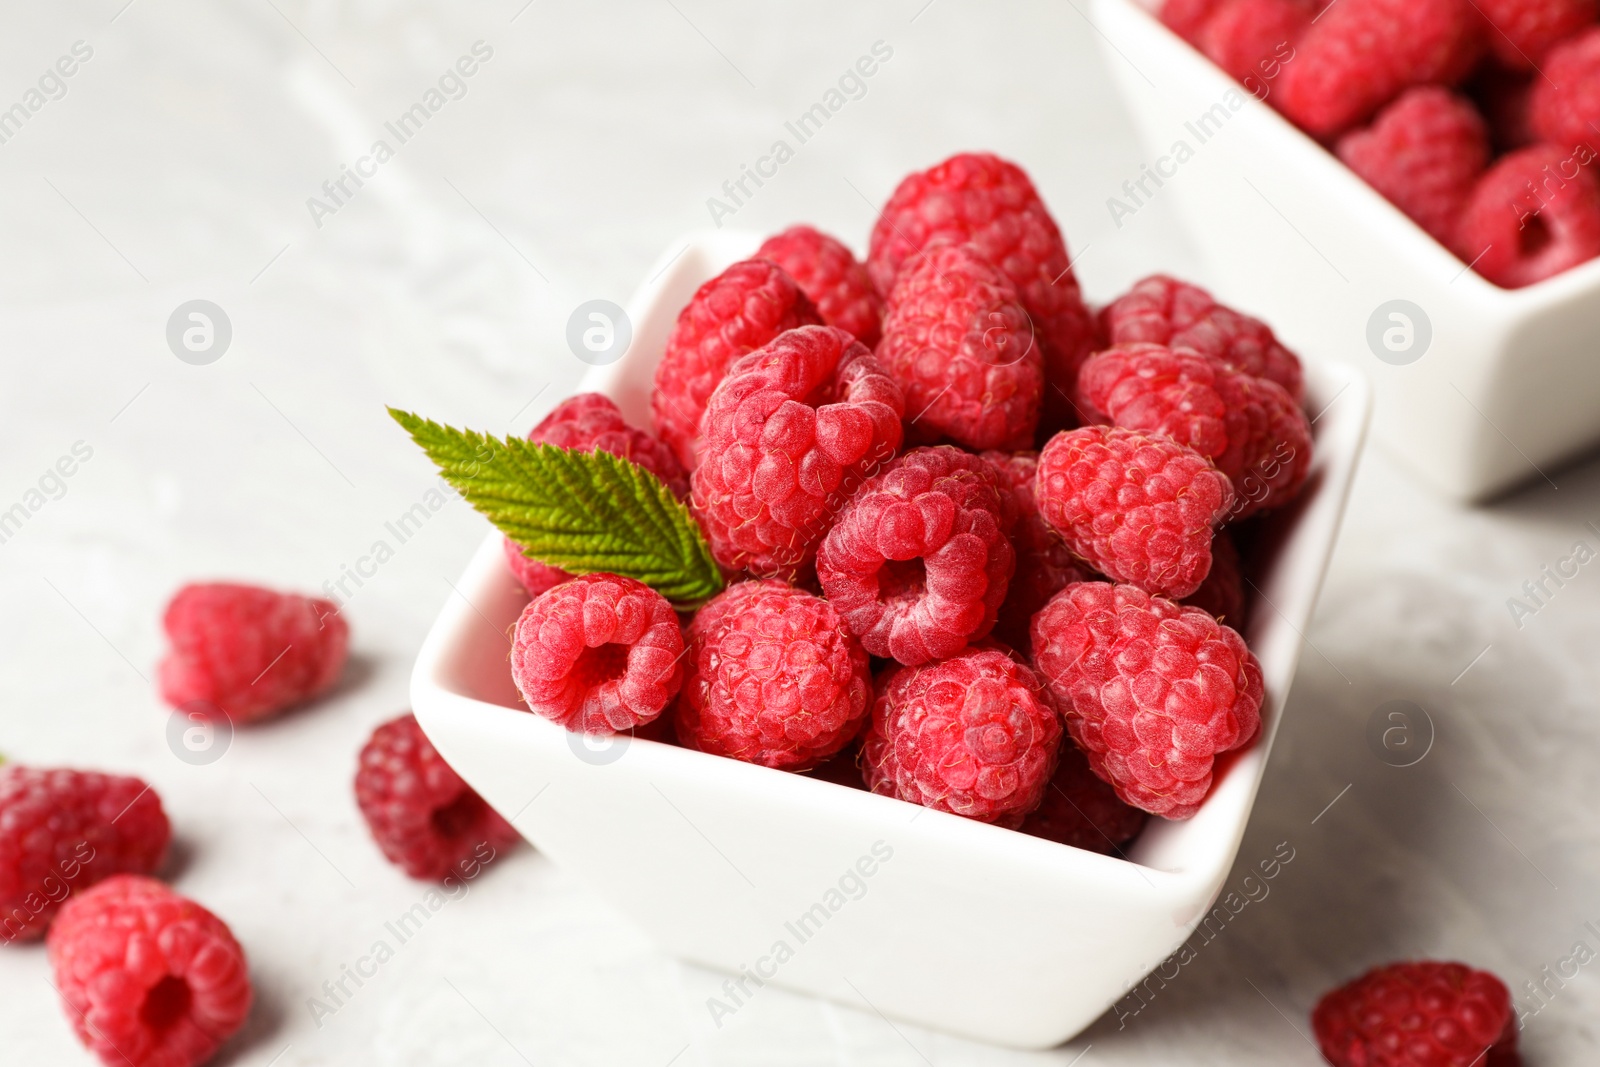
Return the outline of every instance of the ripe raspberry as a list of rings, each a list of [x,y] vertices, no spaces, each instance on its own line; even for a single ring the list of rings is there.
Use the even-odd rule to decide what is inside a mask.
[[[361,750],[355,782],[356,800],[372,834],[386,858],[414,878],[437,882],[452,874],[458,877],[516,842],[518,833],[457,775],[432,746],[413,715],[408,713],[378,726]]]
[[[1068,549],[1058,533],[1040,515],[1035,496],[1038,454],[1034,452],[1009,453],[990,451],[982,455],[997,471],[1016,519],[1011,539],[1016,558],[1015,572],[993,630],[994,637],[1013,648],[1024,651],[1029,647],[1029,629],[1033,614],[1066,584],[1094,579],[1094,573]]]
[[[338,679],[347,655],[349,628],[333,602],[239,584],[207,583],[182,586],[166,607],[162,622],[172,648],[158,669],[161,694],[170,705],[210,715],[219,710],[236,723],[252,722],[306,701],[331,687]]]
[[[1506,986],[1494,975],[1456,963],[1422,961],[1394,963],[1375,969],[1322,997],[1312,1013],[1313,1029],[1323,1055],[1332,1067],[1516,1067],[1521,1062],[1517,1049],[1517,1020]]]
[[[681,500],[688,496],[688,478],[673,451],[658,439],[629,425],[612,399],[600,393],[580,393],[565,400],[528,433],[527,440],[581,452],[603,451],[628,459],[654,474]],[[520,546],[508,538],[504,542],[505,555],[514,575],[532,597],[572,578],[569,573],[524,555]]]
[[[816,307],[823,323],[844,329],[869,348],[874,348],[880,336],[883,302],[865,268],[843,243],[809,226],[796,225],[770,238],[758,250],[755,256],[773,261],[791,276]]]
[[[1299,358],[1279,342],[1268,325],[1216,302],[1206,290],[1163,275],[1155,275],[1142,280],[1101,312],[1102,325],[1111,346],[1144,342],[1193,349],[1235,371],[1277,382],[1298,402],[1303,398],[1303,372]]]
[[[1322,13],[1297,44],[1295,58],[1286,64],[1274,98],[1280,111],[1316,138],[1331,138],[1363,121],[1409,87],[1426,84],[1452,84],[1468,74],[1484,48],[1484,27],[1471,0],[1339,0]]]
[[[1192,43],[1197,41],[1202,30],[1225,0],[1165,0],[1159,11],[1159,19],[1177,34]]]
[[[511,660],[513,678],[530,709],[573,732],[607,734],[650,723],[667,707],[681,686],[684,644],[676,614],[663,596],[637,580],[606,573],[594,573],[575,578],[540,595],[525,608],[516,625]]]
[[[1253,94],[1263,99],[1268,98],[1270,84],[1286,69],[1285,58],[1294,56],[1294,45],[1311,24],[1312,12],[1306,0],[1224,0],[1205,22],[1196,39],[1198,49]]]
[[[1515,289],[1541,281],[1600,255],[1600,181],[1564,151],[1552,145],[1540,145],[1504,156],[1480,180],[1459,223],[1455,242],[1457,254],[1493,284]]]
[[[170,839],[170,826],[157,794],[140,779],[65,769],[36,769],[11,765],[0,767],[0,942],[35,938],[43,934],[63,900],[114,874],[127,873],[149,874],[160,863]]]
[[[1069,739],[1062,742],[1059,763],[1040,804],[1019,827],[1025,833],[1096,853],[1122,855],[1121,846],[1136,837],[1147,821],[1148,814],[1118,799],[1113,788],[1094,774],[1087,758]]]
[[[1038,424],[1043,388],[1043,358],[1030,320],[1008,278],[969,247],[941,243],[908,261],[895,280],[876,358],[896,380],[904,392],[911,439],[927,444],[944,439],[971,448],[1024,448],[1031,444]]]
[[[889,294],[902,265],[941,237],[967,244],[1011,279],[1036,330],[1048,381],[1061,388],[1046,388],[1044,420],[1051,427],[1076,424],[1067,395],[1080,364],[1096,346],[1095,325],[1084,303],[1061,234],[1024,170],[991,154],[959,154],[927,170],[906,176],[891,196],[873,230],[867,266],[879,293]]]
[[[997,648],[978,646],[939,662],[891,668],[880,682],[863,748],[863,765],[868,786],[873,792],[1014,829],[1040,802],[1056,763],[1062,732],[1055,703],[1035,672]]]
[[[680,313],[657,367],[651,401],[656,432],[675,452],[685,469],[692,470],[698,461],[700,422],[709,398],[734,360],[766,344],[788,329],[823,321],[809,298],[782,268],[766,259],[749,259],[735,264],[703,285]]]
[[[1127,585],[1085,583],[1068,586],[1036,615],[1032,627],[1034,662],[1063,709],[1069,731],[1099,777],[1113,785],[1122,801],[1171,820],[1192,818],[1211,787],[1215,755],[1245,746],[1258,734],[1263,687],[1261,669],[1238,633],[1199,608],[1186,607]]]
[[[1087,408],[1104,411],[1115,426],[1168,436],[1209,458],[1233,484],[1236,501],[1228,519],[1239,519],[1283,504],[1300,490],[1310,466],[1312,445],[1308,420],[1293,399],[1276,383],[1226,370],[1193,351],[1148,344],[1115,346],[1091,357],[1080,372],[1079,389]]]
[[[1036,493],[1041,514],[1077,556],[1116,581],[1133,583],[1149,591],[1180,598],[1191,594],[1200,586],[1210,568],[1213,526],[1228,513],[1235,499],[1231,483],[1203,455],[1164,436],[1119,428],[1092,426],[1056,435],[1040,455]]]
[[[1483,119],[1469,101],[1441,88],[1429,86],[1411,89],[1382,111],[1370,127],[1347,134],[1337,144],[1337,155],[1356,173],[1441,243],[1448,245],[1461,213],[1490,158],[1489,132]]]
[[[736,583],[700,609],[689,627],[685,682],[676,706],[677,738],[687,747],[779,769],[805,771],[843,749],[855,737],[866,716],[872,693],[868,657],[829,602],[777,580]]]
[[[1551,49],[1545,62],[1542,76],[1536,76],[1529,101],[1529,117],[1534,131],[1539,139],[1569,151],[1581,145],[1587,148],[1585,163],[1594,158],[1596,147],[1600,145],[1600,25],[1574,35]]]
[[[951,656],[991,631],[1014,569],[1015,556],[1008,538],[1007,505],[995,469],[979,457],[948,445],[912,450],[863,485],[844,507],[817,555],[817,575],[827,597],[868,652],[910,665]]]
[[[1492,26],[1486,37],[1494,57],[1502,67],[1529,72],[1540,67],[1552,48],[1594,22],[1600,13],[1600,4],[1595,0],[1475,0],[1476,5]],[[1546,74],[1554,78],[1554,72],[1547,70]]]
[[[69,901],[48,934],[48,950],[55,981],[77,1036],[107,1067],[193,1067],[207,1060],[246,1022],[253,996],[244,952],[225,923],[205,908],[152,879],[127,874],[115,876]]]
[[[703,421],[705,460],[692,476],[692,509],[705,530],[716,561],[727,570],[744,570],[757,577],[803,578],[835,514],[863,478],[892,458],[901,444],[904,407],[901,391],[868,350],[842,329],[814,325],[793,330],[735,363],[709,403]]]
[[[1195,592],[1181,601],[1183,605],[1201,608],[1242,634],[1247,620],[1243,573],[1239,553],[1231,534],[1225,529],[1218,532],[1212,543],[1212,566],[1205,580]]]

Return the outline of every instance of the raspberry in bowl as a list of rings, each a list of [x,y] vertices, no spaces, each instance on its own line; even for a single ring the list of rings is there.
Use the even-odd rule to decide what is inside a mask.
[[[1375,436],[1436,490],[1462,501],[1479,501],[1526,482],[1542,483],[1558,464],[1600,443],[1600,375],[1592,365],[1592,339],[1600,329],[1600,190],[1593,173],[1600,135],[1574,139],[1600,112],[1600,38],[1592,3],[1437,0],[1093,0],[1092,17],[1104,37],[1107,63],[1146,147],[1138,172],[1108,183],[1106,207],[1112,227],[1120,231],[1153,200],[1169,202],[1196,241],[1221,300],[1273,310],[1272,326],[1293,349],[1323,345],[1330,356],[1358,366],[1375,379]],[[1546,77],[1532,75],[1534,56]]]
[[[674,736],[656,721],[601,737],[583,736],[528,708],[508,669],[506,637],[531,603],[507,563],[498,531],[487,538],[436,621],[413,669],[412,704],[428,739],[459,775],[555,862],[569,869],[676,957],[949,1032],[1019,1048],[1049,1048],[1079,1032],[1183,941],[1218,893],[1236,855],[1272,743],[1364,434],[1368,394],[1359,375],[1311,360],[1294,376],[1268,338],[1207,308],[1186,335],[1262,375],[1271,367],[1314,413],[1314,458],[1292,503],[1259,517],[1274,548],[1249,574],[1262,602],[1244,631],[1260,680],[1240,663],[1236,732],[1214,738],[1210,785],[1190,818],[1148,816],[1087,770],[1044,674],[1027,664],[1028,627],[1005,607],[1041,604],[1099,576],[1049,552],[1049,525],[1001,466],[1030,483],[1042,462],[1034,452],[988,453],[976,464],[954,445],[906,439],[893,459],[854,468],[839,460],[839,488],[819,504],[824,530],[796,512],[794,545],[820,543],[814,572],[801,565],[791,584],[755,566],[687,621]],[[757,253],[762,237],[719,230],[674,243],[629,307],[635,341],[619,362],[592,370],[577,388],[610,396],[632,426],[651,426],[651,381],[679,313],[705,283]],[[820,325],[795,328],[818,343],[772,354],[771,375],[792,358],[816,363],[818,387],[784,384],[791,418],[809,427],[833,418],[853,423],[848,461],[880,432],[871,416],[895,397],[869,362]],[[746,444],[713,442],[710,461],[731,465],[758,454],[781,475],[782,442],[754,436]],[[1000,190],[1031,211],[1013,171],[989,165],[939,179]],[[1206,610],[1172,607],[1200,643],[1223,631]],[[972,714],[989,693],[1014,693],[1014,716]],[[990,534],[1028,529],[1015,561]],[[752,498],[769,507],[787,498],[751,475]],[[730,366],[730,392],[745,389],[748,370]],[[1003,220],[985,241],[1013,240]],[[737,1005],[704,1005],[713,1021]],[[939,952],[928,952],[927,931],[939,931]],[[832,382],[843,362],[860,368]]]

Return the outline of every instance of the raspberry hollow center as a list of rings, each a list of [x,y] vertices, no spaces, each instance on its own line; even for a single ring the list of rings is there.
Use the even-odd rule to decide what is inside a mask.
[[[140,1009],[140,1021],[151,1030],[162,1034],[180,1020],[188,1015],[192,1001],[192,993],[186,980],[174,975],[167,975],[158,981],[146,994]]]
[[[584,688],[591,689],[623,677],[626,672],[629,646],[612,642],[597,646],[585,648],[574,664],[571,673],[572,678],[580,681]]]

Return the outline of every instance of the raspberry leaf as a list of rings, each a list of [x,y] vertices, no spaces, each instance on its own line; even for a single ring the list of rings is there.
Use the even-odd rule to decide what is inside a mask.
[[[691,609],[715,595],[724,584],[699,525],[689,511],[653,473],[628,460],[603,451],[581,452],[509,436],[502,439],[441,424],[391,407],[390,413],[467,501],[535,559],[576,575],[602,571],[634,578],[654,588],[678,609]]]

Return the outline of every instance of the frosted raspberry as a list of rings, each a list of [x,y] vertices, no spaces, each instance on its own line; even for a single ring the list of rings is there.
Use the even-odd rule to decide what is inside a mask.
[[[897,276],[889,298],[883,338],[874,354],[904,391],[910,439],[923,443],[946,440],[971,448],[1025,448],[1031,444],[1038,423],[1043,389],[1043,358],[1031,322],[1008,278],[968,247],[942,243],[909,260]]]
[[[162,622],[172,649],[159,667],[159,684],[163,698],[173,706],[210,715],[219,710],[237,724],[257,720],[306,701],[330,688],[338,679],[347,655],[348,627],[334,603],[242,584],[207,583],[182,586],[166,607]]]
[[[1080,373],[1079,390],[1087,408],[1104,411],[1115,426],[1168,436],[1208,457],[1233,484],[1236,502],[1228,517],[1233,521],[1283,504],[1299,491],[1311,464],[1312,444],[1308,420],[1293,399],[1276,383],[1227,370],[1193,351],[1148,344],[1115,346],[1090,358]]]
[[[657,367],[651,401],[656,432],[675,452],[686,470],[697,464],[700,423],[708,399],[734,361],[797,326],[822,323],[820,314],[792,277],[769,259],[749,259],[735,264],[700,287],[680,313]]]
[[[512,675],[525,701],[534,712],[578,733],[607,734],[650,723],[666,708],[681,686],[684,644],[675,612],[661,595],[637,580],[603,572],[577,577],[538,596],[525,608],[516,625],[511,656]]]
[[[149,874],[160,863],[170,839],[170,826],[157,794],[141,779],[65,769],[38,769],[9,765],[0,768],[0,942],[40,937],[66,897],[118,873]]]
[[[1578,145],[1586,148],[1581,164],[1593,159],[1600,144],[1600,25],[1576,34],[1551,49],[1545,62],[1542,76],[1535,76],[1528,105],[1530,122],[1537,137],[1571,154]]]
[[[1478,9],[1492,25],[1487,37],[1491,52],[1500,65],[1509,69],[1528,71],[1542,66],[1552,48],[1595,22],[1600,10],[1598,0],[1473,0]],[[1547,69],[1544,75],[1554,78],[1555,72]]]
[[[1312,1013],[1312,1027],[1323,1056],[1332,1067],[1519,1067],[1517,1016],[1506,986],[1492,974],[1457,963],[1422,961],[1393,963],[1375,969],[1323,996]]]
[[[1303,395],[1303,372],[1299,358],[1279,342],[1268,325],[1216,302],[1206,290],[1161,274],[1145,278],[1101,312],[1102,325],[1111,346],[1144,342],[1193,349],[1236,371],[1277,382],[1299,403]]]
[[[359,808],[384,856],[414,878],[437,882],[453,874],[459,880],[473,878],[480,866],[517,841],[518,833],[457,775],[432,746],[414,716],[409,713],[378,726],[360,752],[354,790]]]
[[[67,902],[48,934],[48,949],[56,986],[78,1038],[108,1067],[193,1067],[206,1061],[246,1022],[253,996],[244,952],[225,923],[205,908],[152,879],[126,874],[111,878]]]
[[[1284,114],[1316,138],[1331,138],[1362,122],[1409,87],[1431,83],[1452,84],[1468,74],[1484,48],[1484,22],[1470,0],[1339,0],[1324,11],[1298,42],[1294,59],[1287,63],[1272,99]]]
[[[868,652],[910,665],[951,656],[992,630],[1016,561],[1008,537],[1006,503],[994,468],[979,457],[948,445],[912,450],[861,486],[839,515],[817,555],[817,575],[827,597]]]
[[[793,330],[737,362],[710,401],[702,424],[705,444],[704,461],[693,475],[691,508],[704,527],[715,559],[722,567],[760,577],[804,577],[835,514],[865,476],[892,458],[901,444],[904,407],[901,391],[866,348],[840,328],[813,326]]]
[[[833,756],[854,739],[865,718],[872,693],[868,657],[829,602],[778,580],[734,584],[699,610],[689,628],[685,681],[676,706],[677,738],[687,747],[785,770],[806,770]]]
[[[1356,173],[1442,243],[1449,244],[1459,217],[1490,157],[1488,128],[1474,106],[1467,100],[1441,88],[1430,86],[1410,90],[1381,112],[1371,127],[1346,134],[1337,145],[1337,155]]]
[[[1224,0],[1204,23],[1195,40],[1199,50],[1256,96],[1265,99],[1270,92],[1270,86],[1286,67],[1286,61],[1295,56],[1294,45],[1310,25],[1313,13],[1307,0]]]
[[[688,478],[676,456],[662,441],[629,425],[612,399],[600,393],[580,393],[565,400],[528,433],[527,440],[581,452],[603,451],[628,459],[654,474],[680,499],[688,497]],[[524,555],[520,546],[508,538],[504,541],[504,552],[513,573],[531,597],[572,578],[569,573]]]
[[[1195,592],[1181,601],[1183,605],[1201,608],[1239,632],[1243,632],[1247,619],[1243,572],[1239,552],[1227,529],[1217,532],[1212,544],[1212,565],[1205,580]]]
[[[1094,774],[1085,755],[1068,739],[1061,744],[1059,763],[1040,804],[1019,827],[1025,833],[1096,853],[1122,855],[1122,846],[1137,836],[1147,822],[1148,814],[1118,799],[1114,789]]]
[[[1072,583],[1093,579],[1093,572],[1069,550],[1062,538],[1041,516],[1034,496],[1037,477],[1038,454],[1034,452],[1007,453],[992,451],[983,453],[983,458],[994,466],[1009,500],[1015,522],[1011,539],[1017,560],[1014,575],[998,614],[993,636],[1013,648],[1024,651],[1029,647],[1029,629],[1033,614],[1059,590]]]
[[[1012,281],[1035,327],[1041,347],[1047,381],[1060,387],[1045,390],[1045,423],[1051,427],[1076,423],[1067,396],[1082,360],[1095,348],[1095,324],[1083,301],[1062,236],[1026,173],[1019,167],[992,154],[958,154],[929,169],[908,175],[893,192],[873,230],[867,267],[879,292],[889,294],[902,265],[940,238],[970,245]]]
[[[880,682],[863,748],[863,767],[872,792],[1015,829],[1040,802],[1057,759],[1063,731],[1053,699],[1034,672],[999,649],[979,647],[938,662],[891,668]]]
[[[1600,255],[1600,185],[1590,169],[1581,167],[1564,151],[1551,145],[1540,145],[1509,154],[1496,163],[1479,182],[1458,226],[1454,250],[1486,279],[1504,288],[1516,288],[1542,281]]]
[[[1034,662],[1062,708],[1070,732],[1098,776],[1112,785],[1124,802],[1169,819],[1186,819],[1194,815],[1211,787],[1215,755],[1248,745],[1258,733],[1263,689],[1260,667],[1238,634],[1201,609],[1186,607],[1127,585],[1081,583],[1064,588],[1035,617],[1032,630]]]
[[[824,323],[844,329],[869,348],[875,347],[880,336],[883,302],[864,267],[843,243],[809,226],[796,225],[768,239],[757,252],[756,256],[774,261],[790,275],[815,305]]]
[[[1134,583],[1150,591],[1177,597],[1189,596],[1200,586],[1210,568],[1213,527],[1230,511],[1235,497],[1230,481],[1199,453],[1166,437],[1120,428],[1093,426],[1056,435],[1040,455],[1036,493],[1041,513],[1077,556],[1114,580]]]

